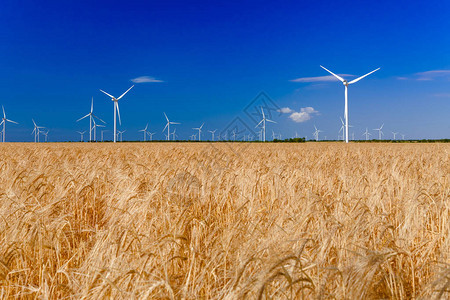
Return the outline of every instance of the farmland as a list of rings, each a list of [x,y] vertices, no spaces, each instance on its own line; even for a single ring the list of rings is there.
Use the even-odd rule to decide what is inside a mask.
[[[449,144],[357,144],[325,143],[285,144],[205,143],[89,144],[24,144],[0,144],[0,298],[145,298],[229,299],[244,298],[316,298],[359,299],[383,298],[394,299],[447,297],[450,283],[450,200]]]

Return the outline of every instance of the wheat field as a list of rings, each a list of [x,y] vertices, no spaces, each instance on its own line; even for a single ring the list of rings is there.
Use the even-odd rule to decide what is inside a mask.
[[[302,144],[218,143],[26,144],[0,144],[0,298],[171,299],[415,299],[448,298],[450,288],[450,215],[449,190],[450,169],[448,144],[369,144],[311,143]]]

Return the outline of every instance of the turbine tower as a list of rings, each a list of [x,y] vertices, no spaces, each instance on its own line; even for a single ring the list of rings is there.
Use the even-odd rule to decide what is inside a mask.
[[[201,131],[204,124],[203,122],[202,125],[198,128],[191,128],[194,130],[198,130],[199,136],[198,135],[198,140],[201,141]]]
[[[379,132],[379,139],[380,141],[383,134],[382,129],[384,125],[384,123],[379,127],[381,128],[373,129],[374,130]]]
[[[100,89],[100,91],[107,95],[107,96],[111,97],[111,101],[115,102],[114,103],[114,134],[113,132],[114,138],[114,143],[116,143],[117,135],[116,116],[117,115],[118,115],[119,123],[121,125],[120,113],[119,109],[118,100],[119,100],[135,86],[133,85],[119,97],[117,98],[116,98],[110,94]],[[117,114],[116,113],[117,110]]]
[[[262,106],[261,107],[262,117],[263,117],[261,121],[255,126],[255,128],[262,124],[263,138],[263,142],[267,141],[266,140],[266,122],[276,123],[277,122],[267,119],[266,119]]]
[[[83,138],[85,131],[80,132],[78,131],[76,132],[80,134],[80,141],[83,142]]]
[[[345,87],[345,108],[344,112],[345,126],[345,140],[347,144],[348,142],[348,125],[349,121],[348,112],[348,85],[355,83],[367,76],[371,74],[380,69],[380,68],[374,70],[368,73],[349,82],[341,77],[335,74],[329,70],[322,66],[319,67],[321,67],[328,72],[341,81]]]
[[[0,127],[3,123],[2,137],[2,141],[5,142],[6,130],[6,122],[10,122],[16,124],[20,124],[16,122],[8,119],[6,117],[5,111],[3,106],[2,105],[3,115],[2,122],[0,123]]]
[[[104,134],[103,136],[104,132],[107,132],[109,130],[101,130],[101,141],[102,143],[104,139],[103,138]]]
[[[163,133],[166,128],[167,128],[167,133],[166,138],[169,142],[170,138],[170,133],[171,135],[170,129],[170,125],[173,124],[173,125],[175,124],[179,124],[181,123],[173,122],[169,121],[169,120],[165,112],[164,111],[164,115],[167,121],[167,123],[163,130]]]
[[[92,141],[92,131],[93,129],[92,124],[94,121],[94,126],[95,124],[94,118],[96,118],[105,124],[107,123],[105,122],[101,119],[100,118],[93,114],[93,98],[92,96],[91,104],[91,108],[90,113],[89,113],[76,121],[77,122],[87,117],[89,117],[90,122],[89,125],[89,141]]]

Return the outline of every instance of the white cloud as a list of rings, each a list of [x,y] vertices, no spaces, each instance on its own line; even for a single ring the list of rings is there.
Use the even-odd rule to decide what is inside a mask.
[[[294,82],[301,82],[305,83],[320,82],[326,82],[339,81],[338,79],[331,75],[327,75],[329,76],[308,77],[304,77],[291,80],[289,81]],[[342,77],[349,76],[353,76],[355,75],[347,74],[337,74]]]
[[[285,107],[278,110],[280,113],[291,113],[294,111],[288,107]]]
[[[416,73],[413,75],[417,76],[417,80],[423,81],[427,81],[432,80],[439,78],[450,79],[450,70],[431,70],[433,71],[429,71]]]
[[[317,111],[312,107],[307,107],[301,108],[299,112],[297,112],[287,107],[278,110],[282,113],[286,113],[290,114],[289,118],[293,121],[297,123],[300,123],[305,122],[311,119],[313,115],[316,115],[320,113]]]
[[[155,83],[164,82],[164,81],[156,79],[153,77],[145,76],[141,76],[130,80],[133,82],[136,83]]]

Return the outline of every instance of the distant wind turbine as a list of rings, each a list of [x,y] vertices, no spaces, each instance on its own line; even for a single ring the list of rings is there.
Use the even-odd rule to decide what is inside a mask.
[[[150,141],[152,141],[152,138],[155,133],[147,132],[147,133],[150,137]]]
[[[124,141],[123,140],[123,133],[127,131],[125,130],[121,131],[117,131],[119,132],[116,134],[120,135],[120,142]]]
[[[392,132],[393,136],[393,140],[396,140],[396,135],[399,133],[397,132]]]
[[[139,131],[139,132],[143,132],[144,138],[144,143],[146,140],[146,136],[148,132],[147,133],[148,124],[148,122],[146,126],[144,129],[140,130]]]
[[[366,140],[369,140],[369,136],[372,135],[368,132],[368,128],[366,128],[366,131],[361,135],[365,135]]]
[[[81,131],[83,132],[77,131],[77,133],[79,133],[81,137],[80,136],[80,141],[83,142],[84,133],[87,131]]]
[[[321,67],[328,72],[341,81],[345,87],[345,109],[344,113],[345,125],[345,140],[347,144],[348,142],[348,127],[349,122],[348,111],[348,85],[355,83],[367,76],[371,74],[380,69],[380,68],[374,70],[368,73],[349,82],[341,77],[335,74],[329,70],[322,66],[319,67]]]
[[[92,129],[94,132],[94,140],[96,143],[96,128],[99,127],[105,127],[104,125],[100,125],[95,122],[95,120],[93,120],[93,124],[94,124],[92,128]]]
[[[214,141],[215,133],[217,130],[216,128],[215,130],[211,131],[207,131],[210,132],[212,135],[212,141]]]
[[[103,136],[104,138],[104,132],[107,132],[109,130],[101,130],[101,142],[105,141],[104,140]]]
[[[43,133],[45,137],[45,142],[49,141],[48,140],[48,135],[49,131],[48,129],[45,133],[43,130],[42,134]]]
[[[6,122],[14,123],[15,124],[20,124],[16,122],[8,119],[6,117],[5,111],[3,106],[2,104],[3,115],[2,122],[1,120],[0,127],[3,123],[2,137],[2,141],[5,142],[6,130]]]
[[[384,125],[384,123],[379,127],[381,128],[372,129],[379,132],[379,140],[381,140],[383,134],[382,129]]]
[[[106,124],[106,122],[105,122],[101,119],[100,118],[93,114],[93,98],[92,96],[91,104],[91,108],[90,113],[89,113],[76,121],[77,122],[78,122],[83,119],[87,117],[89,117],[89,122],[90,120],[89,127],[89,141],[92,141],[92,134],[93,126],[92,128],[92,123],[93,121],[95,125],[94,117],[95,118]]]
[[[319,139],[319,133],[322,132],[324,132],[318,129],[317,128],[314,124],[314,126],[315,130],[313,134],[313,135],[315,138],[317,142]]]
[[[117,135],[116,116],[117,115],[119,119],[119,124],[121,124],[120,113],[119,109],[118,100],[119,100],[135,86],[133,84],[128,90],[123,93],[120,97],[116,98],[110,94],[100,89],[100,91],[107,95],[107,96],[111,97],[111,101],[115,102],[114,103],[114,133],[113,131],[114,139],[114,143],[116,143]]]
[[[261,106],[262,117],[263,117],[261,121],[255,126],[255,128],[262,124],[263,136],[263,142],[267,141],[266,140],[266,122],[277,123],[274,121],[270,120],[266,118],[262,107]]]
[[[202,125],[198,128],[191,128],[194,130],[198,130],[198,131],[199,136],[198,134],[198,140],[201,141],[201,131],[204,124],[203,122]]]
[[[37,142],[35,141],[39,142],[39,139],[40,129],[44,129],[46,127],[37,126],[37,125],[34,120],[35,119],[32,119],[34,126],[34,128],[31,134],[34,134],[34,141]]]
[[[171,134],[170,130],[170,126],[171,124],[175,125],[176,124],[181,124],[176,122],[171,122],[168,118],[165,112],[164,111],[164,115],[167,121],[167,123],[163,130],[164,131],[167,127],[167,133],[166,137],[169,142],[170,138],[170,134]]]

